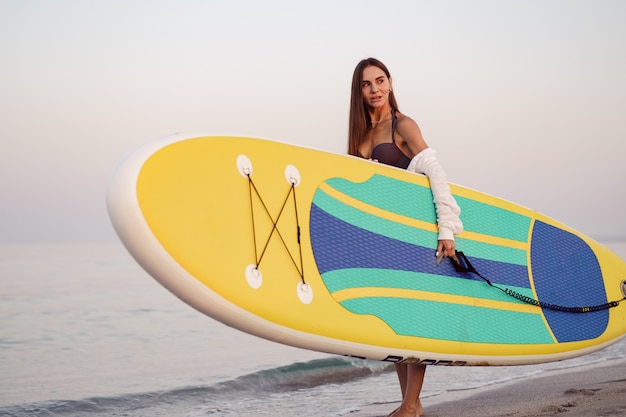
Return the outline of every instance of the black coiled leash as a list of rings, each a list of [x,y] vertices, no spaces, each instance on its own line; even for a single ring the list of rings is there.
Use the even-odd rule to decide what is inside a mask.
[[[574,307],[564,306],[548,303],[526,296],[508,288],[503,288],[494,284],[488,279],[479,273],[473,266],[465,254],[460,251],[455,251],[457,256],[449,258],[456,271],[460,273],[471,273],[479,277],[490,286],[499,290],[516,299],[525,303],[540,307],[544,309],[548,309],[558,311],[572,313],[586,313],[604,310],[618,306],[622,301],[626,300],[626,296],[620,300],[608,302],[604,304],[584,307]],[[622,286],[626,285],[626,281],[622,281]]]

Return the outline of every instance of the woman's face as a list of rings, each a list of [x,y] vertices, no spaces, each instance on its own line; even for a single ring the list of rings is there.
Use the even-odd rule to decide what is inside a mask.
[[[363,99],[366,105],[373,109],[385,106],[388,102],[389,95],[391,90],[391,79],[387,77],[383,70],[375,66],[368,66],[363,71],[362,81],[361,86]]]

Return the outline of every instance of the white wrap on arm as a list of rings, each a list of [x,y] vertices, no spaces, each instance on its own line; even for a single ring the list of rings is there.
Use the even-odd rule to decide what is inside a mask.
[[[438,161],[434,150],[430,148],[426,148],[414,157],[407,168],[410,171],[426,175],[429,179],[436,211],[439,234],[439,240],[454,240],[454,235],[461,233],[463,230],[463,225],[460,219],[460,209],[454,198],[451,194],[445,173]]]

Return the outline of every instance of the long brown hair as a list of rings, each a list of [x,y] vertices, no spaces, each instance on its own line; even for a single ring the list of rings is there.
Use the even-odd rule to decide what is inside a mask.
[[[350,110],[349,115],[349,123],[348,154],[357,156],[361,156],[358,150],[360,143],[366,132],[371,121],[363,98],[362,91],[363,71],[366,67],[375,66],[381,69],[388,78],[392,78],[386,66],[379,60],[370,57],[360,61],[354,71],[352,80]],[[389,102],[393,110],[398,111],[398,106],[392,91],[389,92]]]

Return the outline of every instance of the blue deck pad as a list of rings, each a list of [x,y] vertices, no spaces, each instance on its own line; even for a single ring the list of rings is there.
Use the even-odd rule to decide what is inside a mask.
[[[449,261],[445,260],[437,265],[435,259],[435,252],[437,241],[437,235],[433,233],[432,242],[424,242],[425,245],[432,243],[431,247],[413,244],[377,234],[340,220],[313,204],[311,210],[310,229],[313,252],[320,275],[336,270],[360,268],[370,268],[403,271],[408,271],[466,279],[478,280],[473,274],[457,272]],[[473,266],[494,283],[523,288],[530,288],[528,269],[524,266],[476,258],[472,258]]]
[[[605,304],[607,299],[603,277],[596,255],[583,239],[571,233],[536,220],[533,228],[531,244],[531,265],[534,284],[538,299],[543,302],[570,307],[584,307]],[[559,342],[569,342],[596,338],[604,332],[608,324],[609,312],[605,310],[589,313],[569,313],[543,309],[544,315],[554,335]]]
[[[435,249],[377,234],[337,218],[313,204],[311,208],[310,228],[312,248],[319,272],[329,292],[334,293],[343,290],[381,288],[414,290],[514,303],[520,303],[488,285],[472,274],[457,272],[449,261],[436,265]],[[377,296],[368,290],[370,295],[356,295],[343,300],[339,303],[351,313],[373,315],[382,320],[397,334],[445,340],[486,343],[521,344],[554,343],[538,308],[536,313],[525,313],[507,309],[483,308],[475,305],[413,299],[395,296]],[[532,296],[527,267],[476,258],[473,262],[477,269],[491,278],[492,282],[507,286],[527,296]],[[433,232],[433,245],[438,241]]]

